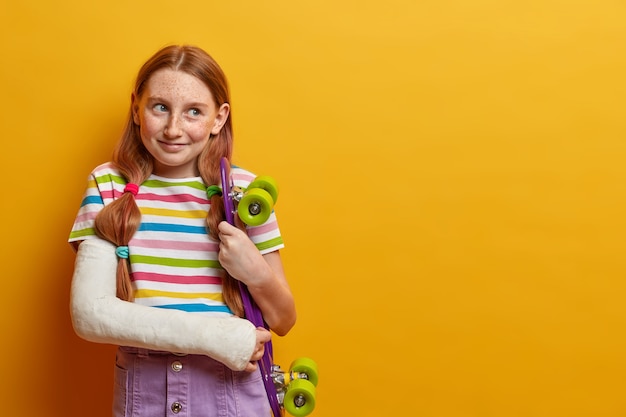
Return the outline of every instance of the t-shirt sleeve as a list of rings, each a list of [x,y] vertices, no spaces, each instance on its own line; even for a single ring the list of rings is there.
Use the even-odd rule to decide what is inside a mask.
[[[84,195],[70,234],[69,242],[72,242],[87,239],[95,236],[94,223],[95,218],[98,212],[105,206],[101,195],[98,189],[93,173],[89,177]]]
[[[284,248],[284,242],[279,227],[275,211],[273,210],[266,222],[258,226],[247,226],[248,235],[253,242],[262,254],[273,252]],[[255,175],[238,167],[233,167],[231,174],[233,178],[233,184],[245,189],[256,177]]]
[[[68,240],[70,242],[74,242],[96,237],[94,226],[94,222],[97,215],[104,206],[118,197],[123,191],[124,183],[124,179],[114,170],[110,164],[103,164],[92,171],[87,180],[87,186],[82,200]]]
[[[284,248],[284,242],[279,230],[278,221],[277,223],[275,212],[273,211],[268,219],[264,224],[257,226],[248,226],[247,228],[248,234],[250,238],[262,254],[269,253]]]

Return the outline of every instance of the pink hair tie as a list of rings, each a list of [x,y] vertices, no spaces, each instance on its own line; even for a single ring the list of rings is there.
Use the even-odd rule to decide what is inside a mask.
[[[124,193],[128,192],[135,196],[137,195],[139,188],[140,187],[136,184],[132,183],[127,183],[124,189]]]

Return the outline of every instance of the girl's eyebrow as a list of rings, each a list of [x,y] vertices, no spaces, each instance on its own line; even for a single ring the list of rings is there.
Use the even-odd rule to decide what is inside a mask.
[[[148,99],[149,102],[162,102],[168,104],[168,100],[160,96],[149,96]],[[197,102],[193,102],[185,103],[185,107],[206,107],[210,106],[206,103],[202,102]]]
[[[167,101],[167,100],[159,96],[148,96],[147,99],[149,101],[163,101],[163,102]]]

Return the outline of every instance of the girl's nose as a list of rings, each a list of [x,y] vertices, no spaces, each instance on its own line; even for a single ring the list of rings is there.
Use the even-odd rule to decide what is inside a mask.
[[[168,122],[164,130],[164,135],[168,137],[176,137],[180,136],[182,131],[181,126],[181,122],[180,118],[173,114],[168,120]]]

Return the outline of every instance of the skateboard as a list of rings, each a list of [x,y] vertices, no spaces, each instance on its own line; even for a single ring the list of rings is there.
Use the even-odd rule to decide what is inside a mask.
[[[270,340],[265,346],[264,356],[258,363],[271,409],[274,417],[283,417],[283,409],[295,417],[302,417],[311,413],[315,406],[315,392],[318,380],[317,364],[312,359],[304,357],[294,360],[287,371],[283,371],[280,366],[273,363],[273,348]],[[222,191],[226,219],[231,225],[235,225],[235,213],[247,225],[255,226],[263,224],[269,218],[278,196],[278,188],[273,178],[266,176],[256,177],[245,190],[234,186],[230,173],[230,163],[227,158],[222,158],[220,164]],[[267,327],[260,310],[251,296],[245,284],[239,281],[239,288],[246,318],[257,327]]]

